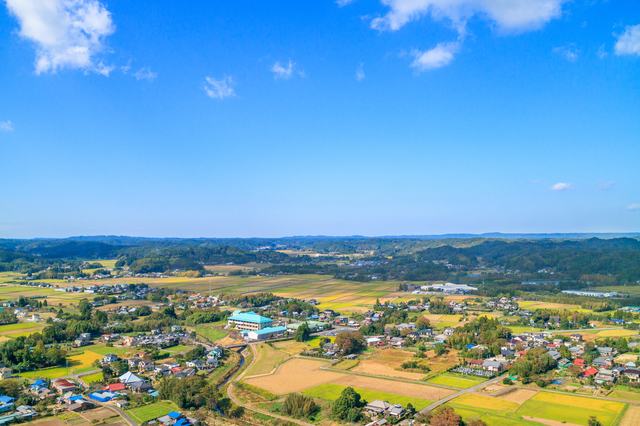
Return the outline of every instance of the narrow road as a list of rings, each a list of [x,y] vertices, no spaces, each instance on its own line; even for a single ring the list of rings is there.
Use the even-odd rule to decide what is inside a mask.
[[[255,348],[252,344],[250,347],[253,353],[253,360],[249,365],[237,378],[232,381],[229,381],[227,388],[227,396],[237,405],[241,406],[245,409],[282,420],[288,422],[292,422],[302,426],[314,426],[314,425],[295,419],[282,416],[266,411],[254,408],[241,402],[233,396],[233,386],[235,382],[243,378],[245,375],[252,367],[258,359],[258,355]]]
[[[460,391],[444,398],[428,406],[419,412],[422,413],[426,413],[436,408],[441,405],[454,399],[467,393],[474,392],[488,385],[496,383],[500,381],[504,378],[508,376],[508,374],[505,374],[492,379],[481,383],[475,386]]]
[[[99,402],[100,401],[92,400],[93,403],[109,409],[116,412],[119,416],[123,418],[130,426],[137,426],[138,424],[122,410],[118,407]]]

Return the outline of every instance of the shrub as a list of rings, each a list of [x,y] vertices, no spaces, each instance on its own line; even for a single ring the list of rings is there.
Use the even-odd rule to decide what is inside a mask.
[[[506,377],[502,380],[503,384],[508,385],[513,385],[513,381],[510,378]]]
[[[288,394],[283,404],[282,409],[282,413],[296,417],[308,417],[314,413],[317,409],[317,405],[315,403],[312,398],[303,395],[297,394]]]

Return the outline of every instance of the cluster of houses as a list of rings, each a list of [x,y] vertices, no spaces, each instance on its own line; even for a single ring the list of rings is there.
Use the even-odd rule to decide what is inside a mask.
[[[164,416],[157,418],[155,422],[163,426],[196,426],[200,423],[197,419],[188,417],[178,412],[172,411]]]
[[[503,297],[496,301],[489,301],[484,304],[491,309],[503,310],[510,311],[510,315],[519,310],[519,306],[517,302],[515,297],[511,299]]]
[[[38,413],[31,407],[27,405],[23,405],[15,407],[15,398],[3,395],[0,395],[0,417],[0,425],[27,420],[38,416]]]
[[[407,410],[399,404],[393,404],[383,400],[375,400],[368,403],[364,408],[365,413],[374,420],[365,426],[382,426],[390,424],[390,423],[385,417],[392,419],[393,423],[397,424],[401,426],[405,426],[413,424],[413,420],[406,419],[398,423],[395,423],[406,414]]]

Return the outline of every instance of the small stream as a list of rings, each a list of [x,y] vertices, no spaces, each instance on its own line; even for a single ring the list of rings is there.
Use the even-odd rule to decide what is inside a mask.
[[[217,389],[219,389],[226,385],[240,369],[244,366],[245,362],[245,358],[242,354],[242,352],[246,347],[247,346],[242,346],[244,347],[238,348],[237,353],[240,355],[241,359],[239,366],[236,369],[223,383],[219,385]]]

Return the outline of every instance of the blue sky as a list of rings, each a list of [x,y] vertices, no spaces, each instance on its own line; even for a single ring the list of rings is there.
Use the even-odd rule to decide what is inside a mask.
[[[235,1],[147,2],[79,0],[4,0],[0,12],[0,238],[20,238],[110,234],[143,236],[228,237],[307,235],[391,235],[463,232],[638,232],[640,228],[640,3],[620,0],[524,0],[520,1],[474,0]]]

